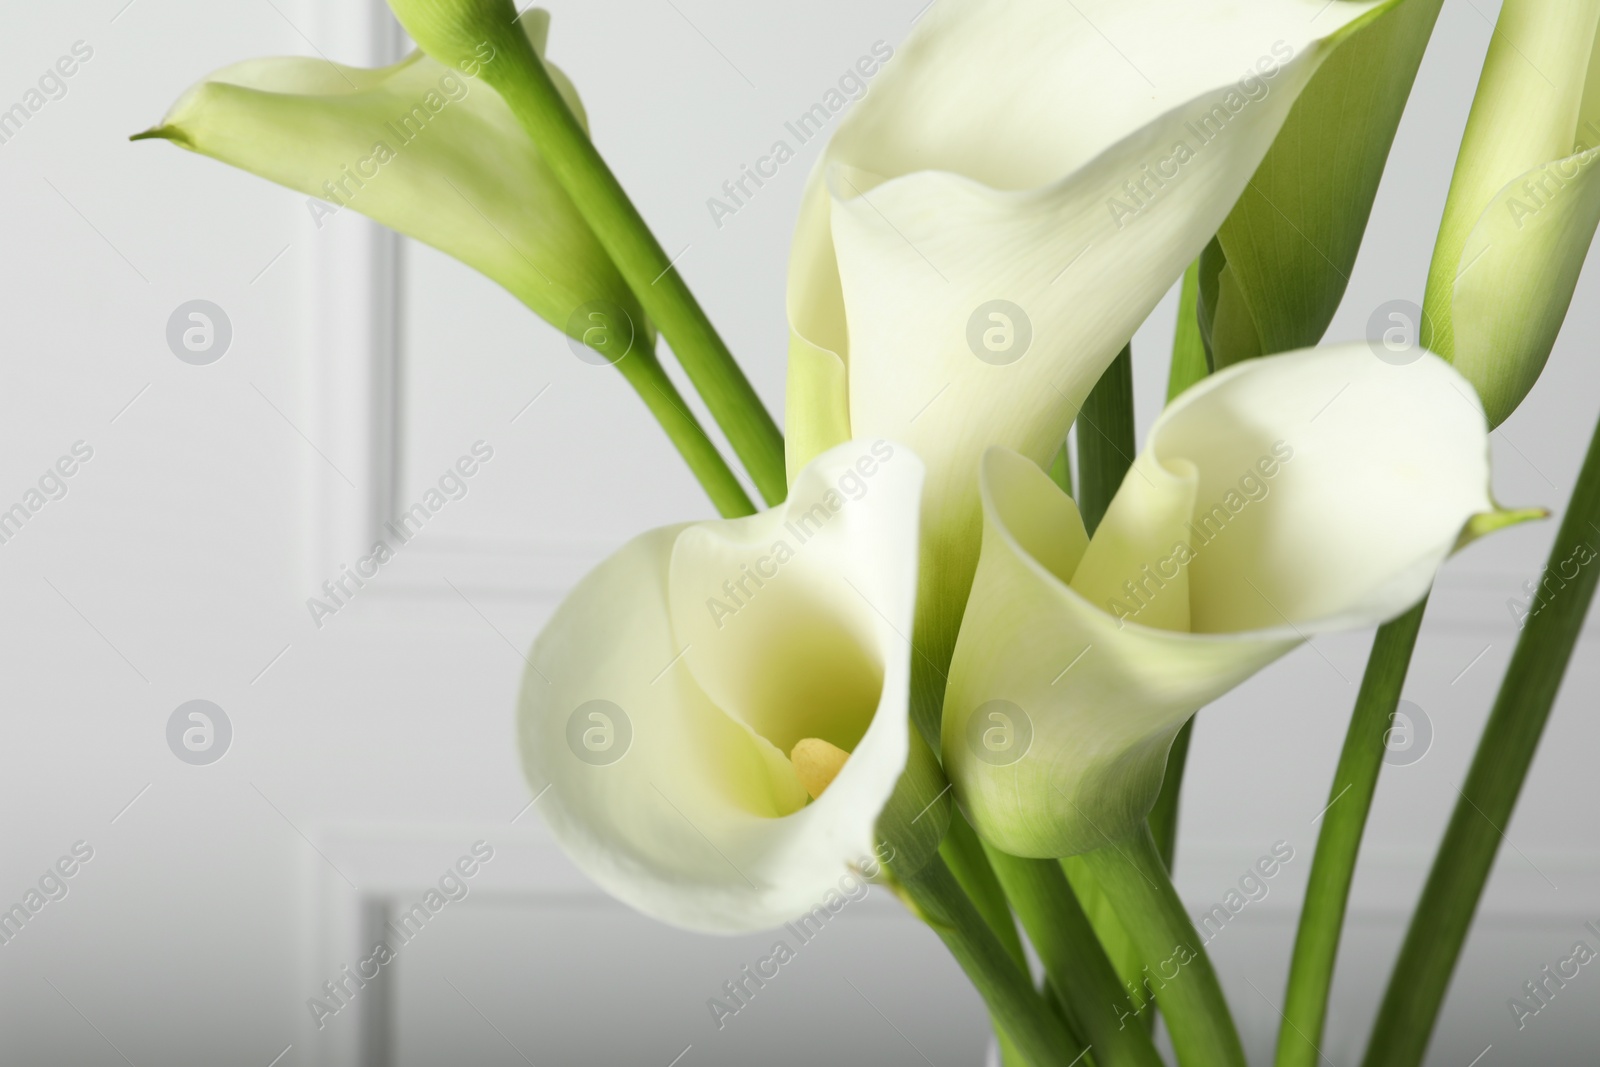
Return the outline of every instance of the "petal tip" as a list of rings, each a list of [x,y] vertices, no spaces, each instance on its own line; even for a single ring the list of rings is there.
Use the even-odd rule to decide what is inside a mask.
[[[190,140],[184,132],[178,127],[163,124],[152,127],[148,129],[132,135],[128,138],[130,142],[151,139],[162,139],[171,141],[187,147],[192,147]]]
[[[1550,509],[1542,507],[1507,509],[1497,507],[1493,510],[1478,513],[1470,518],[1464,526],[1453,551],[1458,552],[1475,541],[1494,532],[1531,521],[1538,521],[1551,517]]]

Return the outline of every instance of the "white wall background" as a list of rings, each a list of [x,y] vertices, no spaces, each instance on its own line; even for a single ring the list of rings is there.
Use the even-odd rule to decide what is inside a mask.
[[[301,53],[367,63],[385,46],[362,0],[78,0],[7,6],[0,44],[0,107],[9,106],[80,40],[94,55],[1,151],[0,506],[9,506],[80,439],[94,456],[0,553],[0,904],[10,904],[78,840],[95,853],[0,955],[0,1063],[349,1063],[366,1026],[369,1063],[651,1063],[980,1062],[984,1013],[934,939],[876,893],[719,1034],[703,1004],[765,941],[685,936],[597,898],[546,844],[514,757],[510,714],[524,649],[567,584],[639,528],[711,514],[703,496],[618,375],[575,360],[561,337],[488,283],[428,250],[405,247],[398,272],[397,355],[382,343],[384,302],[367,283],[389,244],[348,212],[318,231],[301,197],[164,144],[127,143],[203,72],[256,54]],[[719,229],[704,204],[876,40],[901,40],[922,0],[769,7],[706,0],[555,1],[551,53],[584,91],[596,138],[774,410],[781,410],[786,242],[814,144]],[[1196,907],[1216,899],[1276,840],[1298,851],[1265,899],[1212,943],[1257,1062],[1266,1061],[1315,828],[1371,634],[1319,639],[1202,714],[1191,761],[1177,876]],[[1600,847],[1593,821],[1597,670],[1593,629],[1580,647],[1453,990],[1430,1064],[1593,1063],[1600,978],[1585,974],[1519,1034],[1504,1001],[1600,918]],[[1505,603],[1542,565],[1554,524],[1511,530],[1453,560],[1441,579],[1405,693],[1431,717],[1436,741],[1424,761],[1385,771],[1364,852],[1325,1057],[1352,1064],[1516,633]],[[1361,337],[1373,307],[1396,297],[1418,301],[1455,151],[1497,6],[1490,0],[1448,0],[1387,172],[1365,247],[1330,341]],[[1600,404],[1599,319],[1590,271],[1543,381],[1494,439],[1498,493],[1504,502],[1564,505]],[[375,988],[316,1032],[305,1003],[360,944],[360,899],[412,894],[481,838],[497,847],[468,900],[445,911]],[[471,487],[338,616],[315,628],[304,603],[337,568],[370,500],[410,501],[480,438],[496,450]],[[225,759],[200,768],[176,760],[164,735],[173,708],[198,697],[224,707],[235,732]],[[210,367],[180,363],[164,340],[173,308],[197,297],[223,306],[234,328],[230,351]],[[1171,296],[1136,339],[1141,427],[1159,410],[1174,312]],[[396,422],[358,389],[381,356],[397,363]]]

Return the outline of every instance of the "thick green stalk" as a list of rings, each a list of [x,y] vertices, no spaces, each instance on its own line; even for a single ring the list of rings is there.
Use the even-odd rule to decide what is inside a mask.
[[[733,518],[753,514],[755,509],[744,489],[716,447],[709,439],[652,352],[631,352],[616,364],[658,421],[724,518]]]
[[[782,434],[679,273],[561,95],[521,30],[512,25],[503,28],[495,42],[507,62],[484,67],[485,75],[504,98],[598,238],[647,313],[666,339],[768,504],[780,502],[787,494]]]
[[[1079,496],[1078,503],[1086,529],[1092,536],[1133,461],[1135,454],[1131,344],[1114,360],[1091,391],[1077,417],[1078,433]]]
[[[1145,961],[1144,978],[1161,1009],[1181,1067],[1246,1067],[1243,1049],[1222,989],[1201,941],[1168,875],[1147,827],[1133,837],[1085,854],[1083,858],[1110,897],[1126,929]]]
[[[1593,598],[1600,567],[1600,431],[1597,427],[1542,579],[1540,605],[1528,615],[1413,918],[1385,994],[1364,1063],[1369,1067],[1413,1067],[1422,1061],[1462,947]]]
[[[1426,597],[1410,610],[1378,628],[1324,811],[1293,954],[1276,1055],[1276,1067],[1315,1067],[1322,1058],[1319,1050],[1347,904],[1361,842],[1386,750],[1385,738],[1398,704],[1427,603]]]
[[[941,858],[936,857],[915,874],[901,882],[901,890],[950,950],[983,998],[995,1022],[1030,1067],[1067,1067],[1084,1051],[1036,989],[1027,973],[1017,965]]]
[[[1003,889],[990,866],[981,841],[959,810],[952,810],[948,833],[940,845],[939,851],[959,884],[973,902],[1016,965],[1027,973],[1029,966],[1018,930]],[[1000,1049],[1002,1063],[1009,1067],[1019,1067],[1027,1062],[997,1019],[991,1022]]]
[[[959,810],[952,810],[948,833],[941,843],[939,851],[952,873],[1018,966],[1026,969],[1027,961],[1017,926],[1004,890],[977,834]]]
[[[1019,858],[987,847],[991,865],[1024,926],[1075,1031],[1094,1052],[1098,1067],[1164,1067],[1146,1028],[1140,1022],[1116,972],[1057,861]]]

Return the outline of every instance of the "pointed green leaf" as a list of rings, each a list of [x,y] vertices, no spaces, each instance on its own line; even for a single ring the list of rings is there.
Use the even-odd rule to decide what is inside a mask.
[[[1343,297],[1395,133],[1443,0],[1402,0],[1353,27],[1295,103],[1285,125],[1218,234],[1227,265],[1220,273],[1210,344],[1219,369],[1248,358],[1314,345],[1320,340]]]

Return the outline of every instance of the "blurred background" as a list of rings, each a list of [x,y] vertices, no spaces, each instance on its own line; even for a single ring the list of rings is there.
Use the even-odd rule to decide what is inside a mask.
[[[604,555],[644,527],[712,515],[703,494],[618,373],[577,359],[563,337],[467,268],[343,212],[318,224],[304,197],[162,143],[128,143],[202,74],[244,58],[292,52],[370,66],[402,55],[401,35],[377,0],[74,0],[8,7],[0,43],[0,110],[22,101],[63,55],[79,60],[0,142],[0,344],[0,511],[26,499],[49,470],[73,469],[0,547],[0,910],[39,890],[44,904],[0,944],[0,1062],[22,1064],[628,1064],[651,1065],[865,1063],[966,1067],[984,1062],[983,1009],[937,941],[880,889],[850,909],[720,1030],[705,1005],[771,938],[707,938],[665,928],[601,897],[550,845],[514,757],[512,711],[524,651],[567,587]],[[755,5],[718,0],[554,0],[550,53],[584,93],[596,139],[774,411],[782,412],[786,247],[815,140],[731,216],[706,206],[877,42],[900,43],[924,0]],[[1259,857],[1285,842],[1294,859],[1210,942],[1255,1062],[1269,1062],[1295,920],[1334,763],[1371,633],[1319,638],[1200,715],[1186,783],[1176,879],[1196,913],[1223,898]],[[1600,743],[1594,625],[1580,646],[1455,980],[1429,1064],[1592,1064],[1600,1023],[1600,977],[1585,970],[1520,1031],[1506,1001],[1600,922],[1600,854],[1591,784]],[[1386,767],[1358,873],[1323,1057],[1332,1065],[1356,1063],[1400,937],[1517,633],[1508,603],[1541,570],[1555,525],[1517,527],[1454,558],[1441,576],[1406,689],[1416,740]],[[1498,6],[1493,0],[1447,0],[1386,172],[1363,251],[1329,341],[1365,337],[1373,310],[1393,299],[1419,300],[1458,142]],[[1541,384],[1492,440],[1501,501],[1563,508],[1600,405],[1600,308],[1589,272]],[[474,446],[493,452],[456,498],[334,613],[315,619],[307,604],[367,552],[379,523],[410,507]],[[365,986],[348,978],[380,930],[463,857],[487,854],[466,886]],[[1177,300],[1172,293],[1134,339],[1141,435],[1160,410]],[[186,349],[180,337],[198,308],[215,330]]]

